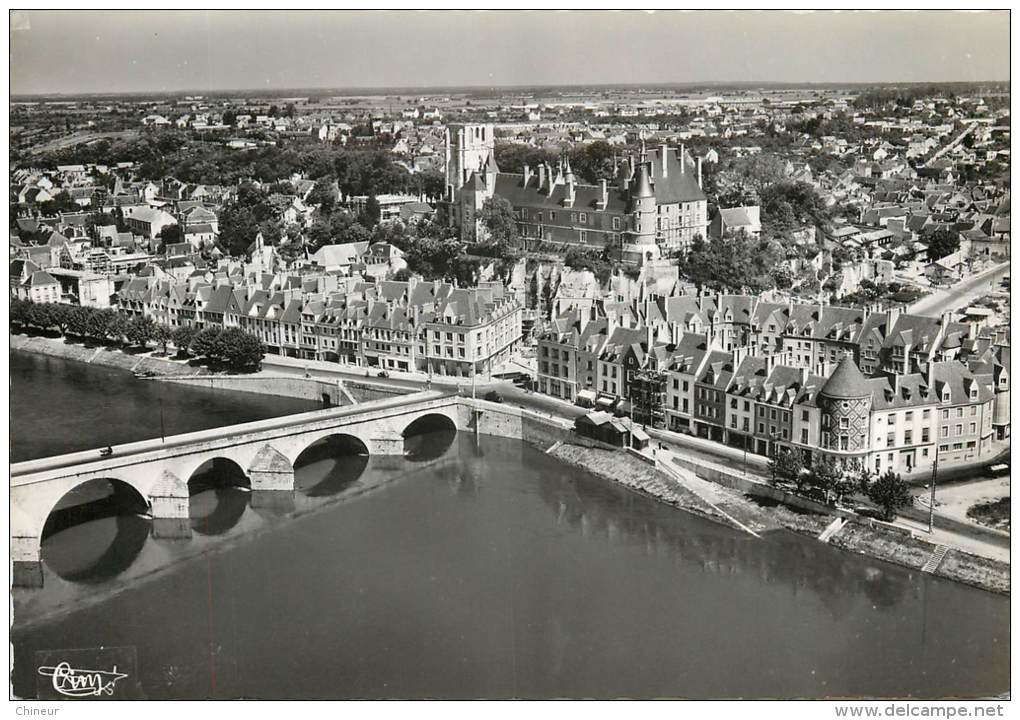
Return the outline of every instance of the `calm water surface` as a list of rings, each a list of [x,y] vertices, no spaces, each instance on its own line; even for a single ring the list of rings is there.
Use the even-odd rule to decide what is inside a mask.
[[[320,448],[300,460],[294,496],[267,501],[238,486],[227,468],[211,468],[194,481],[190,540],[153,539],[149,519],[130,514],[96,519],[53,532],[43,543],[45,587],[15,592],[15,691],[35,695],[35,650],[116,646],[136,647],[141,688],[149,698],[548,697],[762,697],[987,695],[1009,690],[1009,599],[850,554],[780,531],[758,540],[629,493],[512,440],[434,434],[420,441],[419,461],[351,455],[349,447]],[[49,405],[66,408],[63,422],[82,428],[83,448],[124,441],[111,427],[152,434],[152,384],[100,369],[47,360],[14,364],[13,447],[40,446],[54,427],[50,414],[34,411],[20,384],[43,389]],[[262,416],[261,397],[200,393],[181,404],[178,423],[197,413],[194,428]],[[94,410],[96,398],[114,392],[133,410],[133,423]],[[87,406],[91,421],[74,419]]]

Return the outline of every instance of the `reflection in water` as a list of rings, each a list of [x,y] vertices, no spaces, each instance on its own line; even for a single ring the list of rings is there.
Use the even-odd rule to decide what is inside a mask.
[[[442,456],[450,449],[457,437],[457,431],[455,426],[449,418],[443,415],[434,414],[422,416],[409,425],[403,434],[404,440],[404,454],[406,458],[414,462],[434,460]]]
[[[361,476],[368,464],[369,458],[367,450],[361,442],[352,436],[344,435],[335,435],[320,440],[301,453],[294,465],[295,471],[295,488],[310,497],[326,497],[338,494],[356,482]]]
[[[150,525],[145,501],[135,490],[126,484],[115,480],[93,480],[82,484],[65,495],[50,514],[44,527],[41,548],[42,559],[51,570],[65,580],[86,584],[97,583],[114,577],[128,568],[138,556],[148,537]]]
[[[237,525],[244,513],[249,501],[249,480],[238,465],[228,460],[217,458],[200,466],[189,481],[189,513],[192,529],[197,533],[208,536],[219,535],[225,533]]]
[[[910,589],[917,574],[879,562],[862,573],[860,564],[844,562],[845,552],[820,543],[811,543],[787,530],[766,533],[762,541],[729,531],[691,533],[685,526],[666,522],[657,514],[621,512],[619,508],[635,506],[638,500],[620,488],[582,478],[539,485],[539,493],[558,523],[575,528],[586,537],[594,539],[601,537],[610,542],[628,536],[649,555],[676,556],[697,564],[702,571],[722,575],[751,573],[763,583],[781,583],[814,593],[835,618],[843,617],[856,602],[855,593],[864,594],[878,607],[894,607]],[[832,592],[835,587],[845,588],[848,592]]]
[[[38,649],[128,644],[138,648],[140,683],[151,698],[663,697],[977,696],[1009,688],[1009,599],[856,556],[782,530],[757,539],[658,503],[587,475],[517,441],[464,434],[437,463],[413,463],[399,456],[372,458],[344,502],[334,497],[304,502],[304,512],[197,560],[186,561],[127,585],[83,589],[79,596],[116,589],[103,601],[33,625],[17,625],[22,607],[55,587],[15,591],[14,686],[16,694],[34,695],[36,678],[31,660]],[[335,468],[322,457],[300,467],[304,488],[316,488]],[[174,633],[151,632],[168,625]]]

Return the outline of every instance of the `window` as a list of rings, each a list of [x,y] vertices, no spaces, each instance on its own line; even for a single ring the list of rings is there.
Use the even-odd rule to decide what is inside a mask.
[[[808,431],[806,428],[801,430],[801,441],[800,439],[801,444],[808,444],[809,440],[808,439]]]
[[[949,431],[949,427],[947,426],[942,426],[941,429],[941,434],[940,432],[941,437],[948,437]]]
[[[775,420],[777,417],[777,412],[774,408],[770,410],[770,419]]]
[[[587,243],[588,241],[588,234],[587,232],[582,230],[583,231],[579,231],[579,241],[582,243]]]
[[[802,421],[806,422],[809,421],[809,411],[803,409],[802,414]]]
[[[618,217],[613,217],[612,220],[612,229],[615,230],[619,230],[620,228],[620,218]]]
[[[580,223],[587,223],[587,214],[583,212],[579,214],[579,219]]]
[[[971,406],[970,411],[970,415],[972,416],[976,416],[977,414],[978,408],[975,404],[975,406]]]
[[[848,429],[849,427],[849,418],[844,417],[840,417],[840,428],[843,429]]]
[[[906,423],[909,423],[913,421],[913,412],[911,411],[907,411],[906,413],[905,411],[904,419]]]
[[[962,424],[957,424],[955,428],[955,435],[958,436],[962,435],[963,428]]]
[[[912,445],[912,430],[906,430],[904,433],[904,445]]]
[[[759,434],[764,434],[765,430],[765,428],[764,423],[758,423],[758,430]]]
[[[886,440],[886,446],[893,446],[895,443],[895,433],[891,432],[887,433]]]
[[[976,423],[972,422],[969,425],[969,433],[973,435],[976,431]]]
[[[930,435],[929,428],[922,428],[922,435],[921,437],[922,443],[926,443],[930,440]]]
[[[556,219],[556,212],[554,211],[550,211],[549,216],[550,221],[552,221]]]
[[[964,412],[964,408],[962,407],[957,407],[956,417],[963,417]]]
[[[571,213],[570,215],[570,219],[571,223],[576,223],[577,221],[577,213]]]
[[[950,413],[949,409],[944,409],[942,413],[942,418],[944,419],[948,419],[950,415]]]
[[[925,420],[929,420],[930,418],[931,412],[929,409],[925,409],[922,413],[922,419]]]

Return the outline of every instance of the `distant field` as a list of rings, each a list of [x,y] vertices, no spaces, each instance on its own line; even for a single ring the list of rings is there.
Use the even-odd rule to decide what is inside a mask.
[[[81,132],[55,139],[26,148],[26,152],[38,154],[55,151],[105,138],[113,140],[120,139],[135,139],[139,134],[139,130],[133,130],[98,132]]]

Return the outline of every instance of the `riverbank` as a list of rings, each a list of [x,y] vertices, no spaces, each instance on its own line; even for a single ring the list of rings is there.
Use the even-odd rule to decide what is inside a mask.
[[[207,368],[192,366],[187,363],[163,357],[155,357],[147,353],[134,354],[103,346],[95,346],[76,343],[68,343],[62,338],[10,333],[11,349],[73,361],[115,368],[133,372],[146,372],[183,377],[207,375],[212,374]]]
[[[688,490],[657,468],[625,452],[563,443],[548,453],[555,459],[582,470],[600,479],[622,485],[631,490],[677,508],[711,519],[739,530],[746,530],[692,491]]]
[[[995,593],[1010,595],[1010,564],[955,549],[947,549],[940,561],[935,553],[941,547],[898,528],[892,528],[846,511],[837,512],[815,503],[818,507],[793,507],[768,494],[758,495],[696,476],[685,479],[682,473],[663,472],[650,459],[642,460],[624,451],[582,447],[568,442],[558,446],[550,453],[556,458],[602,479],[617,483],[662,502],[755,535],[781,527],[817,539],[825,528],[839,516],[849,521],[828,540],[829,544],[846,551],[918,570]],[[663,461],[670,462],[668,454]]]
[[[409,392],[363,382],[350,382],[339,379],[334,381],[261,371],[248,375],[240,375],[217,373],[205,367],[169,357],[156,356],[154,350],[134,353],[117,348],[66,342],[64,338],[11,333],[11,349],[50,357],[151,375],[148,379],[211,389],[308,400],[336,406],[360,403]]]

